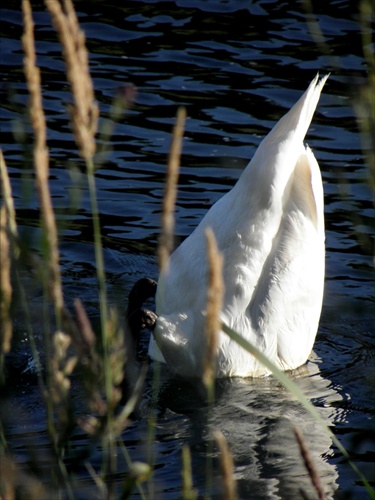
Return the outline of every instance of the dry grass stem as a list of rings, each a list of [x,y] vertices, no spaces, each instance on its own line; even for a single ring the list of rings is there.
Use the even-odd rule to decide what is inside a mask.
[[[114,427],[114,431],[117,437],[119,437],[123,430],[128,426],[131,413],[135,410],[136,406],[142,395],[142,392],[144,388],[144,384],[148,369],[148,367],[145,363],[142,367],[137,380],[131,394],[127,399],[126,403],[123,407],[119,414],[116,415],[116,419]]]
[[[71,337],[61,331],[57,331],[53,337],[53,356],[50,361],[51,365],[51,376],[52,374],[51,388],[49,393],[55,405],[60,405],[62,409],[68,406],[67,402],[71,383],[69,378],[73,371],[77,363],[77,357],[68,355],[68,351],[71,344]]]
[[[87,393],[89,408],[102,416],[107,410],[107,405],[104,401],[101,395],[100,388],[103,378],[103,366],[102,359],[96,351],[96,338],[90,322],[83,305],[79,299],[75,299],[74,304],[77,322],[77,329],[71,330],[76,349],[79,354],[79,366],[82,371],[82,378]],[[90,433],[93,427],[90,425]]]
[[[313,5],[312,0],[303,0],[302,4],[307,15],[306,18],[306,22],[310,35],[319,49],[320,49],[321,53],[331,57],[332,58],[330,49],[326,41],[326,39],[320,27],[319,19],[315,12]]]
[[[121,399],[121,393],[115,389],[120,386],[124,378],[126,358],[125,336],[117,309],[111,308],[109,312],[109,316],[107,322],[107,332],[110,349],[109,350],[109,358],[108,360],[111,367],[110,376],[111,374],[111,382],[113,390],[113,402],[116,403]]]
[[[1,500],[15,500],[21,498],[29,500],[51,500],[52,492],[45,487],[34,475],[25,473],[23,467],[16,464],[12,458],[2,456],[1,460],[0,479],[0,496]]]
[[[305,441],[301,432],[296,426],[293,429],[300,451],[301,455],[310,478],[313,485],[318,496],[319,500],[326,500],[326,495],[320,478],[313,459],[309,451]]]
[[[174,220],[174,213],[177,194],[177,187],[184,129],[186,118],[186,112],[185,108],[178,108],[176,123],[173,131],[172,142],[168,159],[167,174],[163,202],[161,222],[161,233],[158,251],[160,272],[167,273],[169,256],[173,248]]]
[[[219,431],[215,430],[213,434],[219,449],[220,453],[220,466],[223,480],[224,492],[223,498],[226,500],[234,500],[237,498],[236,485],[234,477],[234,464],[232,455],[230,451],[226,440],[223,434]]]
[[[198,491],[193,486],[193,485],[190,448],[185,444],[182,449],[182,499],[185,500],[194,500],[198,498]]]
[[[3,202],[7,213],[7,219],[8,229],[14,241],[18,238],[18,233],[16,221],[16,216],[10,181],[5,161],[2,150],[0,148],[0,175],[2,191]]]
[[[84,307],[80,299],[76,299],[74,302],[74,307],[76,314],[78,326],[78,330],[80,335],[80,339],[78,341],[83,352],[90,352],[95,346],[96,342],[96,338],[89,319],[87,315]]]
[[[0,210],[0,260],[1,264],[0,271],[0,358],[0,379],[2,374],[3,355],[9,352],[11,347],[12,331],[11,306],[12,296],[11,273],[10,245],[8,237],[8,233],[7,229],[9,225],[8,213],[4,204]]]
[[[206,328],[207,344],[207,348],[203,371],[203,382],[207,385],[212,384],[215,376],[215,366],[217,353],[218,337],[221,328],[220,315],[222,305],[224,290],[223,277],[222,279],[223,258],[218,250],[215,237],[211,227],[206,230],[208,261],[208,285],[207,308]]]
[[[2,190],[3,204],[0,210],[0,309],[0,378],[2,373],[3,355],[9,352],[11,347],[12,331],[11,307],[12,295],[11,272],[11,253],[18,254],[18,249],[16,249],[16,243],[18,234],[17,229],[14,205],[12,194],[11,186],[2,150],[0,150],[0,174]]]
[[[359,87],[359,95],[355,102],[355,106],[358,117],[358,124],[361,129],[361,139],[363,144],[362,148],[367,159],[368,169],[368,182],[374,195],[375,193],[375,94],[374,90],[375,86],[375,64],[374,33],[372,28],[375,12],[374,3],[370,0],[361,0],[359,4],[360,23],[361,29],[363,53],[367,64],[367,81]],[[373,254],[375,264],[375,257]]]
[[[63,48],[63,53],[67,69],[67,77],[71,87],[74,103],[71,107],[70,111],[73,129],[77,145],[81,155],[86,160],[92,160],[96,149],[95,136],[97,130],[99,114],[99,109],[95,99],[93,85],[89,69],[89,61],[88,54],[85,43],[85,36],[82,30],[80,30],[73,4],[70,0],[64,0],[62,4],[59,0],[45,0],[45,4],[51,15],[56,30]]]
[[[48,381],[48,385],[45,391],[45,399],[51,413],[50,417],[49,428],[51,442],[58,459],[59,467],[61,472],[67,480],[65,465],[60,460],[64,453],[64,444],[66,444],[75,425],[75,421],[74,417],[70,394],[71,384],[70,378],[76,366],[78,360],[77,356],[69,354],[71,343],[71,337],[60,330],[53,334],[52,342],[51,357],[48,362],[49,376]]]
[[[59,318],[64,305],[59,264],[58,238],[54,212],[51,199],[48,181],[49,173],[49,159],[46,141],[46,123],[42,103],[40,70],[36,65],[35,44],[34,39],[32,14],[29,0],[23,0],[22,5],[24,28],[24,33],[22,37],[22,41],[25,55],[24,62],[25,74],[30,96],[30,115],[35,137],[34,148],[34,165],[36,177],[36,184],[41,206],[42,220],[44,228],[44,233],[48,247],[48,255],[47,259],[49,272],[49,278],[50,290]]]
[[[30,97],[30,116],[34,130],[35,136],[35,150],[46,150],[46,123],[42,103],[40,70],[36,65],[36,59],[34,33],[34,26],[31,7],[29,0],[23,0],[22,5],[24,32],[22,39],[24,54],[24,69]],[[48,179],[48,164],[47,167],[43,172]]]

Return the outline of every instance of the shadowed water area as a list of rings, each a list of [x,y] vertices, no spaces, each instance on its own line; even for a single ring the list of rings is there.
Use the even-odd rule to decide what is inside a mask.
[[[326,283],[322,315],[316,342],[308,363],[292,375],[369,480],[375,476],[374,427],[375,405],[374,273],[373,268],[374,205],[354,105],[358,100],[361,86],[366,84],[366,71],[356,2],[339,0],[316,5],[310,14],[301,2],[255,1],[108,1],[77,2],[79,22],[86,34],[93,80],[102,120],[110,119],[110,107],[117,92],[131,92],[130,84],[137,88],[135,102],[115,129],[111,140],[101,139],[101,144],[109,148],[96,175],[109,300],[125,314],[127,296],[134,282],[145,275],[157,279],[158,271],[155,254],[160,228],[160,216],[171,131],[178,106],[186,106],[187,116],[176,210],[176,245],[193,231],[209,207],[233,186],[264,136],[301,95],[317,72],[331,72],[306,139],[321,167],[325,196],[326,246]],[[139,408],[122,436],[132,460],[147,461],[147,430],[151,413],[156,420],[152,451],[155,469],[151,498],[176,499],[181,493],[181,447],[187,443],[191,448],[194,485],[203,497],[206,486],[205,473],[209,426],[222,430],[233,453],[238,491],[240,499],[297,498],[301,487],[310,495],[314,494],[291,429],[294,424],[301,429],[313,455],[328,497],[366,498],[359,479],[309,414],[274,378],[225,380],[218,383],[214,408],[209,413],[196,385],[182,382],[163,370],[155,400],[156,410],[152,409],[153,368],[149,370]],[[80,159],[70,130],[67,105],[71,100],[60,47],[49,16],[40,3],[34,7],[37,61],[40,65],[50,153],[50,186],[60,232],[60,246],[64,293],[69,308],[77,296],[84,302],[93,325],[98,326],[99,306],[89,195]],[[32,139],[27,117],[27,92],[22,69],[22,17],[17,2],[10,0],[0,10],[1,47],[0,102],[2,148],[8,165],[21,235],[37,252],[42,246],[39,213],[30,154]],[[46,485],[49,481],[49,449],[44,410],[36,379],[29,367],[30,349],[22,315],[16,318],[12,352],[9,356],[11,390],[4,401],[4,427],[12,457],[26,471],[33,456]],[[85,433],[76,432],[67,461],[78,476],[76,498],[91,500],[95,487],[83,462],[87,457],[94,468],[100,468],[101,449],[89,445]],[[42,329],[43,297],[31,271],[24,273],[34,332],[43,356]],[[220,494],[220,469],[215,460],[213,467],[214,498]],[[118,484],[128,466],[119,450]],[[80,409],[80,388],[73,383],[73,402]],[[141,340],[144,348],[148,341],[146,333]],[[316,20],[325,39],[320,40]],[[142,497],[135,489],[134,498]]]

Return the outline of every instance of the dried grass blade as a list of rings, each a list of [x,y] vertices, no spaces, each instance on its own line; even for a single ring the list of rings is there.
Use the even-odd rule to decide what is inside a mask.
[[[41,83],[40,71],[36,64],[36,60],[34,34],[34,24],[32,18],[32,13],[29,0],[23,0],[22,5],[24,28],[24,33],[22,37],[23,48],[25,55],[24,62],[25,74],[30,96],[30,115],[35,137],[34,148],[34,164],[36,179],[36,184],[41,207],[42,220],[47,246],[47,257],[49,276],[50,291],[56,310],[58,318],[61,318],[62,311],[64,304],[61,282],[61,278],[59,262],[58,237],[55,218],[50,193],[48,181],[49,175],[49,158],[46,141],[46,122],[42,104]]]
[[[191,457],[190,448],[185,444],[182,449],[182,472],[181,470],[182,478],[182,500],[196,500],[198,497],[198,490],[193,487],[192,470],[191,461]]]
[[[2,150],[0,150],[0,172],[3,200],[4,203],[0,210],[0,261],[1,265],[0,270],[0,378],[3,373],[3,355],[9,352],[11,347],[12,331],[11,307],[12,295],[11,272],[11,254],[18,256],[18,251],[17,238],[18,234],[13,200],[11,186]]]
[[[216,369],[215,369],[217,353],[218,337],[221,327],[220,314],[222,306],[224,291],[224,287],[222,275],[223,261],[223,257],[218,250],[215,237],[211,227],[206,230],[208,261],[208,284],[207,307],[206,327],[207,347],[203,370],[203,382],[207,387],[214,382]]]
[[[299,402],[312,416],[316,422],[320,424],[321,428],[332,440],[334,444],[343,456],[348,462],[352,469],[358,476],[365,487],[367,492],[371,498],[375,499],[375,492],[373,488],[354,462],[350,459],[350,455],[330,428],[323,419],[317,409],[306,396],[297,384],[293,382],[286,372],[284,372],[273,363],[254,345],[223,322],[221,326],[223,331],[234,341],[248,352],[257,358],[273,375]],[[247,410],[242,405],[241,408]]]
[[[215,430],[213,434],[220,451],[220,464],[223,481],[224,491],[223,497],[227,500],[234,500],[237,498],[236,485],[234,478],[234,464],[232,455],[230,451],[226,440],[223,434],[219,430]]]
[[[5,161],[2,150],[0,148],[0,174],[2,190],[3,200],[4,205],[7,212],[7,216],[8,228],[11,235],[14,240],[16,240],[18,236],[18,233],[16,221],[16,216],[10,181]]]
[[[324,500],[327,498],[321,481],[313,459],[301,432],[296,426],[293,429],[300,451],[301,455],[310,478],[313,485],[318,496],[319,500]]]
[[[161,222],[161,235],[159,241],[158,253],[160,272],[165,274],[168,270],[168,266],[169,256],[173,248],[174,220],[174,213],[177,194],[177,187],[184,129],[186,118],[186,110],[182,107],[178,109],[176,123],[173,131],[172,142],[168,159],[167,174],[163,202]]]
[[[87,161],[92,159],[96,150],[95,135],[98,127],[99,109],[95,99],[93,85],[89,69],[89,60],[85,42],[85,36],[79,25],[73,4],[70,0],[64,0],[63,7],[58,0],[45,0],[45,4],[51,15],[62,46],[67,69],[67,77],[70,84],[74,102],[70,109],[72,124],[76,142],[82,157]]]
[[[3,355],[9,352],[11,347],[12,331],[12,321],[10,312],[12,296],[11,273],[10,246],[7,229],[9,224],[5,205],[3,205],[0,210],[0,260],[1,264],[0,281],[0,378],[2,378],[3,372]]]

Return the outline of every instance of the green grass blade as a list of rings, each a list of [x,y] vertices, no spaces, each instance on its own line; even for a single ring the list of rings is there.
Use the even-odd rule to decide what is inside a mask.
[[[337,448],[347,460],[355,473],[359,476],[371,499],[375,499],[375,491],[371,486],[355,464],[351,460],[349,454],[324,421],[318,411],[302,391],[290,378],[286,373],[282,371],[273,363],[257,348],[232,329],[223,323],[222,324],[222,329],[230,338],[236,342],[248,352],[261,362],[273,375],[299,402],[313,417],[321,426],[323,431],[330,437]]]

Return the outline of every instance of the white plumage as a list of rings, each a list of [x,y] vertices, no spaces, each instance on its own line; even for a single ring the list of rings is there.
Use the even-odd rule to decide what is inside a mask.
[[[207,299],[207,259],[205,229],[211,226],[224,259],[223,273],[225,290],[221,319],[255,345],[279,367],[284,370],[293,369],[305,363],[313,347],[321,311],[324,285],[325,250],[323,189],[319,166],[312,152],[303,142],[328,74],[319,81],[318,74],[301,98],[262,141],[252,159],[233,188],[212,206],[196,229],[171,255],[169,272],[159,280],[156,302],[157,322],[150,342],[149,353],[152,358],[167,362],[173,371],[185,377],[201,376],[206,347],[205,328],[205,311]],[[262,376],[268,373],[264,366],[229,338],[225,333],[220,332],[216,375],[220,377],[241,376]]]

